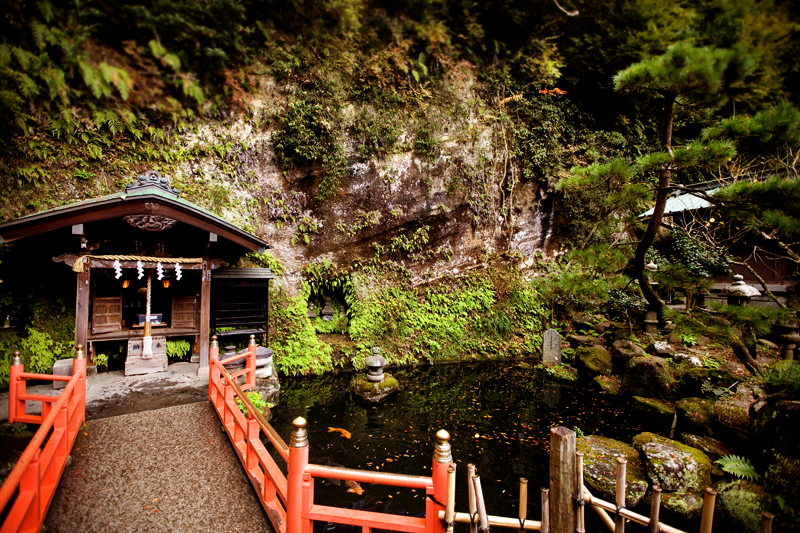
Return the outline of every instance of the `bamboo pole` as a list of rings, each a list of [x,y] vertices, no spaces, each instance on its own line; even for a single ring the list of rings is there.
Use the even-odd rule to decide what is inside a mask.
[[[761,516],[761,526],[760,533],[771,533],[772,527],[772,523],[774,516],[770,512],[764,511]]]
[[[716,491],[711,488],[706,488],[704,498],[701,521],[700,533],[711,533],[713,524],[713,517],[716,495],[717,495]]]
[[[542,514],[541,529],[542,533],[550,533],[550,526],[549,503],[549,489],[542,486],[541,491],[541,504]]]
[[[447,497],[445,515],[446,529],[447,533],[453,533],[455,509],[455,496],[456,464],[452,463],[448,468],[447,475],[448,475],[447,492]]]
[[[648,533],[659,533],[659,520],[661,496],[662,489],[654,485],[651,505],[650,522],[648,528]]]
[[[603,523],[605,524],[609,531],[613,533],[615,528],[615,524],[614,522],[605,510],[593,504],[595,500],[593,496],[589,490],[584,485],[583,490],[584,499],[590,504],[590,508],[594,510]]]
[[[583,484],[583,464],[584,456],[583,452],[578,451],[576,454],[576,493],[578,508],[577,506],[576,529],[576,533],[585,533],[585,511],[583,494],[582,490]]]
[[[528,480],[525,478],[520,478],[519,482],[520,484],[519,511],[520,529],[520,533],[522,533],[526,519],[527,515],[528,484]]]
[[[617,459],[616,486],[616,505],[618,510],[625,507],[626,479],[626,468],[627,460],[625,457],[619,456]],[[625,529],[625,517],[618,511],[615,520],[615,533],[624,533]]]
[[[512,529],[519,529],[518,519],[514,518],[489,515],[487,517],[488,525],[498,527]],[[527,520],[524,526],[524,531],[542,531],[540,521]],[[467,524],[471,523],[470,515],[467,513],[456,512],[454,516],[454,522],[457,523]],[[445,511],[440,510],[438,514],[439,519],[444,521]]]
[[[613,512],[618,512],[614,503],[608,502],[591,496],[589,492],[585,490],[585,494],[587,497],[587,503],[602,510]],[[624,508],[620,508],[618,513],[627,519],[646,526],[649,524],[649,518]],[[686,533],[686,532],[663,523],[659,523],[660,533]]]
[[[477,533],[477,525],[474,518],[477,516],[477,504],[474,487],[472,480],[477,474],[475,465],[470,463],[468,466],[468,481],[469,515],[471,516],[470,527],[470,533]]]
[[[488,518],[487,514],[479,476],[476,475],[471,479],[474,486],[478,509],[479,520],[480,524],[479,529],[482,532],[488,532],[490,528],[489,527]]]

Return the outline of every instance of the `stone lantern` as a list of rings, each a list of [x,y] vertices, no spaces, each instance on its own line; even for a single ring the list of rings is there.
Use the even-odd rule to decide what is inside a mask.
[[[383,369],[386,364],[385,358],[380,355],[380,347],[373,347],[373,355],[366,358],[365,362],[367,367],[367,378],[369,382],[376,383],[381,383],[384,379]]]
[[[225,364],[224,361],[237,355],[236,346],[231,345],[225,347],[226,352],[218,357],[221,363],[222,362],[225,368],[229,370],[244,368],[246,364],[246,359],[240,359],[236,361],[229,363]]]
[[[308,308],[308,313],[307,315],[309,319],[312,319],[317,317],[318,316],[315,311],[313,302],[309,301]]]
[[[322,317],[323,321],[332,321],[333,319],[334,310],[331,306],[331,297],[325,297],[324,302],[324,307],[322,311]]]
[[[658,315],[656,311],[652,310],[648,310],[645,315],[644,326],[645,333],[655,333],[658,325]],[[650,262],[645,267],[647,271],[647,275],[658,270],[658,266],[654,262]],[[650,281],[650,284],[654,291],[656,291],[658,287],[659,283]]]
[[[749,304],[752,298],[761,295],[760,291],[754,287],[747,285],[743,280],[743,276],[738,274],[733,276],[734,282],[729,286],[724,288],[720,293],[721,296],[726,296],[728,305],[736,306],[740,306]]]
[[[797,345],[800,344],[800,334],[797,333],[800,326],[797,320],[791,320],[785,323],[775,325],[775,329],[783,343],[781,356],[785,360],[793,360]]]

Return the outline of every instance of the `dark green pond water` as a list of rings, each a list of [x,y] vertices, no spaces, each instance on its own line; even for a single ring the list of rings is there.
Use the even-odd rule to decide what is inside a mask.
[[[577,427],[587,435],[597,434],[628,442],[642,429],[619,400],[599,394],[586,386],[568,385],[545,381],[541,372],[522,362],[513,362],[446,365],[389,371],[402,385],[404,390],[380,407],[365,407],[355,401],[348,390],[352,375],[327,376],[315,379],[283,379],[280,405],[274,407],[272,424],[288,443],[293,419],[302,415],[308,422],[311,463],[414,475],[430,475],[435,433],[442,428],[450,432],[454,460],[457,464],[456,511],[467,512],[467,464],[475,464],[482,483],[488,514],[512,517],[518,516],[520,476],[529,479],[528,517],[537,520],[541,518],[539,487],[549,485],[549,429],[554,426]],[[424,493],[364,483],[361,495],[349,491],[345,483],[317,480],[315,484],[315,502],[326,505],[412,515],[424,515]],[[316,523],[314,531],[354,531],[359,530]],[[352,434],[350,439],[329,428],[341,428]]]

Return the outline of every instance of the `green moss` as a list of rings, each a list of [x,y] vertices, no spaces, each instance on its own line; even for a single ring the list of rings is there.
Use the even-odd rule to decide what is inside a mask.
[[[645,495],[648,485],[638,452],[629,445],[609,438],[598,436],[588,436],[577,440],[576,444],[578,450],[584,453],[584,474],[586,482],[592,487],[601,493],[604,498],[613,500],[616,489],[616,457],[621,455],[627,457],[626,478],[627,485],[626,496],[626,505],[633,508]]]
[[[711,484],[710,474],[712,467],[711,461],[702,451],[653,433],[645,432],[634,437],[633,446],[644,454],[647,473],[653,483],[659,485],[665,492],[677,492],[702,491]]]
[[[661,501],[664,508],[670,511],[689,519],[695,519],[700,517],[702,513],[703,501],[702,493],[693,491],[686,492],[663,492]]]
[[[580,363],[581,368],[584,368],[589,374],[601,374],[606,375],[610,374],[612,369],[611,354],[604,348],[596,346],[578,348],[576,355],[577,359]]]
[[[732,523],[737,530],[753,532],[759,531],[760,521],[762,511],[768,510],[772,498],[758,485],[748,480],[719,481],[714,487],[717,492],[717,503],[719,512],[725,516],[728,521]]]
[[[600,391],[606,394],[616,395],[620,393],[620,382],[618,378],[611,376],[606,376],[600,375],[593,378],[593,383],[598,387]]]
[[[657,412],[658,414],[666,416],[672,416],[675,411],[675,406],[670,402],[652,398],[646,398],[639,396],[633,396],[633,400],[639,404],[641,404]]]

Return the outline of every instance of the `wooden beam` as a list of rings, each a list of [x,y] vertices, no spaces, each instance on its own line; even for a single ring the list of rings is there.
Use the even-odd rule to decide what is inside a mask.
[[[114,260],[90,258],[87,265],[91,268],[114,268]],[[63,262],[69,266],[72,267],[79,256],[72,254],[66,253],[53,258],[53,262]],[[175,263],[175,258],[164,257],[162,261],[145,261],[142,264],[144,268],[156,268],[158,262],[167,267]],[[221,259],[217,258],[209,261],[208,268],[212,270],[228,266],[228,263]],[[203,270],[202,263],[181,263],[182,270]],[[137,268],[137,261],[122,260],[120,263],[121,267],[130,269]]]
[[[210,327],[211,273],[209,260],[202,263],[200,306],[200,322],[199,326],[200,346],[199,352],[200,356],[200,368],[209,366],[209,341]]]
[[[75,333],[75,345],[82,345],[88,354],[87,342],[88,337],[90,282],[90,269],[86,268],[83,272],[77,274],[76,312]]]
[[[576,528],[575,506],[572,498],[576,493],[575,481],[576,453],[576,433],[564,427],[550,428],[550,525],[552,533],[573,533]]]

